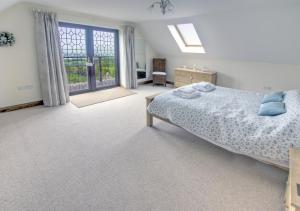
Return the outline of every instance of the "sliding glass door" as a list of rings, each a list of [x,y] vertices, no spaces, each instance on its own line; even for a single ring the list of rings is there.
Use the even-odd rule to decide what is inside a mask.
[[[59,27],[62,51],[63,51],[65,65],[68,76],[69,85],[71,94],[75,94],[105,88],[117,86],[119,85],[119,46],[118,31],[113,29],[109,29],[66,23],[60,23],[60,27]]]

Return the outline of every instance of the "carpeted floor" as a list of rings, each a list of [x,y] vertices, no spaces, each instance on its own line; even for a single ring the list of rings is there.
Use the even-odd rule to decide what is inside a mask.
[[[283,211],[283,200],[287,172],[281,170],[242,156],[235,155],[205,142],[181,129],[163,122],[155,121],[155,128],[146,128],[145,123],[145,96],[165,90],[161,87],[144,86],[135,91],[139,94],[79,109],[71,104],[57,108],[50,108],[38,107],[4,114],[0,114],[0,210],[11,211],[27,210],[32,211],[87,211],[91,210],[118,211],[195,211]]]

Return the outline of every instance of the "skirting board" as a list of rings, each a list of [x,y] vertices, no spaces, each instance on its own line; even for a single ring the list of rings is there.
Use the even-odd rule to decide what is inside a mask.
[[[43,101],[35,101],[37,102],[33,102],[17,105],[1,108],[0,109],[0,113],[9,112],[22,109],[33,107],[41,105],[43,105]]]

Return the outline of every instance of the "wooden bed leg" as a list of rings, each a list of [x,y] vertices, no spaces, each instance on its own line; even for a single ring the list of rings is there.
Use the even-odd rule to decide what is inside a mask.
[[[147,125],[148,127],[152,127],[153,125],[153,117],[147,110],[147,116],[146,117],[147,121]]]
[[[155,96],[159,95],[157,94],[154,95],[146,97],[146,122],[148,127],[152,127],[153,125],[153,115],[150,114],[147,109],[150,103],[154,100]]]

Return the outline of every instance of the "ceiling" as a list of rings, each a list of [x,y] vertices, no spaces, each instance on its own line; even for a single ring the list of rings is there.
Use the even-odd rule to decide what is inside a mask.
[[[300,44],[299,40],[300,34],[299,22],[300,18],[300,3],[278,7],[274,7],[250,9],[243,11],[234,11],[226,13],[214,13],[184,18],[168,20],[155,20],[138,23],[137,26],[146,39],[151,45],[160,55],[181,56],[185,55],[199,58],[217,58],[233,60],[263,62],[270,63],[293,64],[300,64],[299,56],[300,48]],[[193,23],[199,35],[207,54],[183,54],[178,47],[174,39],[173,40],[167,26],[170,24],[177,24],[180,23]]]
[[[84,13],[110,18],[135,22],[139,22],[148,20],[167,19],[186,17],[225,10],[239,10],[251,7],[261,7],[271,5],[278,5],[285,4],[288,2],[293,2],[298,0],[224,0],[171,0],[175,6],[175,9],[173,13],[166,16],[161,15],[158,8],[152,11],[148,9],[149,5],[155,0],[26,0],[0,0],[0,11],[18,2],[26,1],[64,9]]]
[[[146,9],[153,0],[24,0],[52,7],[62,8],[61,9],[121,20],[135,22],[143,35],[159,55],[183,55],[179,49],[167,28],[167,24],[189,23],[193,23],[207,52],[207,55],[197,55],[197,57],[230,59],[289,64],[300,64],[299,56],[300,48],[300,44],[299,40],[300,34],[299,22],[300,18],[300,0],[171,0],[175,6],[175,12],[166,16],[161,15],[158,8],[152,12]],[[10,6],[23,0],[0,0],[0,11]]]

